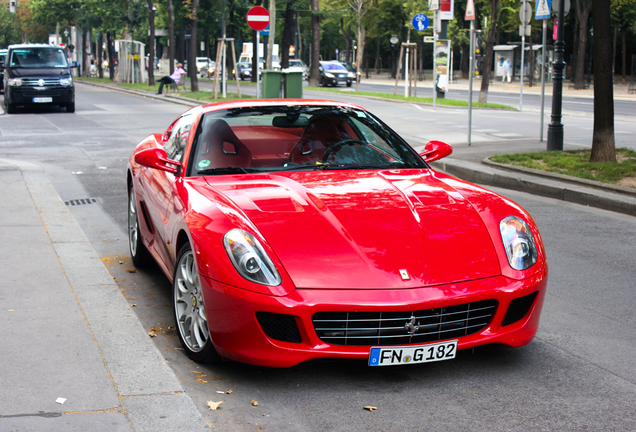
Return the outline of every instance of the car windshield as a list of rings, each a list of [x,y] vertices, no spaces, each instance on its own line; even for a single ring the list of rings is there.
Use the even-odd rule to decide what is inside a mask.
[[[18,49],[12,49],[9,65],[12,67],[35,68],[51,67],[52,68],[68,68],[68,64],[63,50],[59,48],[20,48]]]
[[[379,169],[428,168],[426,164],[412,148],[373,115],[363,110],[336,106],[270,106],[266,107],[248,107],[214,111],[204,115],[189,165],[190,175],[240,174],[244,173],[313,170]]]
[[[346,69],[342,64],[336,63],[325,63],[322,65],[325,70],[334,71],[346,71]]]

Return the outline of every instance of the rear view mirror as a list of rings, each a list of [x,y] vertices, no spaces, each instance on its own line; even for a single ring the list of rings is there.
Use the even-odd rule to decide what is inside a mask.
[[[452,153],[452,147],[448,144],[441,141],[432,140],[427,143],[423,152],[419,153],[422,158],[428,163],[440,159],[449,155]]]
[[[137,153],[134,158],[135,162],[146,167],[157,169],[175,174],[178,172],[178,168],[181,166],[180,162],[168,159],[166,151],[160,148],[148,148]]]
[[[305,116],[300,116],[294,119],[287,116],[278,116],[273,118],[273,126],[284,128],[289,128],[306,127],[308,124],[308,118]]]

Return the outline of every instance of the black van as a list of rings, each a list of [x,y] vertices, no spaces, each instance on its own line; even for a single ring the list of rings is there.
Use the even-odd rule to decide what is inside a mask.
[[[66,108],[67,112],[75,112],[75,100],[73,80],[71,73],[71,68],[63,48],[57,46],[42,44],[21,44],[17,45],[10,45],[6,56],[4,76],[4,100],[6,112],[10,114],[16,113],[16,106],[31,106],[44,104],[61,106]]]

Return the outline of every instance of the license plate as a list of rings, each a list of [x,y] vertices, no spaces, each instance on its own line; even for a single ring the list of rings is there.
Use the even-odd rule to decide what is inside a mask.
[[[453,359],[456,355],[458,340],[443,342],[417,346],[386,347],[372,347],[370,351],[369,362],[369,366],[380,366],[399,365],[432,362]]]
[[[33,100],[34,103],[49,103],[53,101],[52,97],[34,97]]]

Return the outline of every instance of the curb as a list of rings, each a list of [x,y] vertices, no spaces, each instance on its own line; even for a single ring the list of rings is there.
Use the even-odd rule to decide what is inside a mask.
[[[507,170],[502,170],[476,163],[450,158],[446,158],[438,162],[433,162],[432,165],[441,171],[471,182],[484,185],[516,190],[542,196],[625,214],[636,217],[636,196],[627,196],[608,189],[604,189],[599,185],[593,188],[586,184],[580,183],[575,179],[568,177],[564,180],[537,176],[520,171],[514,176],[510,175],[510,167],[506,166]]]

